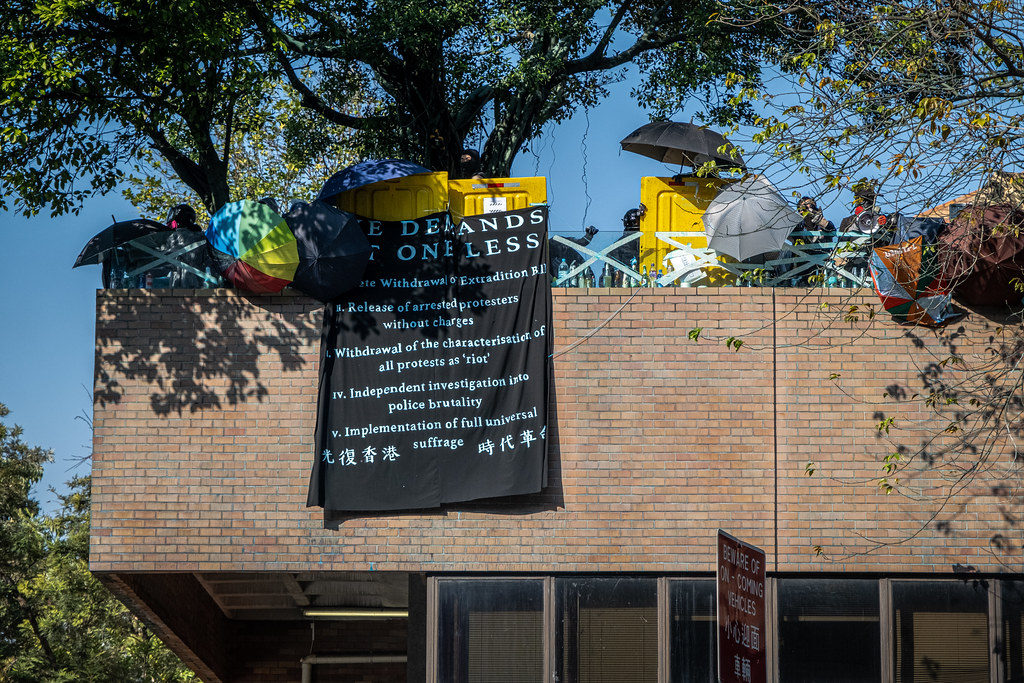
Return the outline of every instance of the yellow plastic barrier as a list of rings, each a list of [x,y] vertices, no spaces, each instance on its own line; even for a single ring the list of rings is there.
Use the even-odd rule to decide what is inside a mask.
[[[648,209],[640,222],[640,267],[658,271],[664,269],[664,257],[676,247],[657,238],[656,232],[685,232],[693,235],[673,237],[676,241],[694,248],[707,248],[707,240],[701,217],[720,188],[733,182],[729,179],[686,177],[677,180],[659,177],[642,177],[641,182],[641,201]],[[731,284],[736,277],[722,268],[704,268],[705,277],[693,285],[714,286]],[[724,254],[719,260],[728,262],[734,260]]]
[[[335,199],[336,206],[341,209],[368,218],[385,221],[409,220],[444,211],[448,203],[448,175],[445,171],[414,175],[392,180],[381,181],[341,193]]]
[[[473,216],[527,208],[536,205],[547,204],[545,177],[523,177],[517,178],[455,179],[448,181],[449,210],[454,221],[458,222],[464,216]]]

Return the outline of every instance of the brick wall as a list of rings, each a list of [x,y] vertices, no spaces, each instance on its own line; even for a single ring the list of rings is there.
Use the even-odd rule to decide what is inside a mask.
[[[325,521],[323,511],[303,507],[312,459],[321,308],[299,296],[244,297],[228,291],[106,291],[98,293],[92,566],[98,572],[350,570],[413,571],[710,571],[717,528],[765,548],[771,571],[946,572],[957,561],[995,572],[1019,560],[1020,533],[1015,522],[1016,479],[1005,436],[982,431],[958,445],[965,432],[943,434],[958,410],[969,409],[965,385],[984,393],[986,373],[999,369],[1008,320],[975,312],[940,331],[897,326],[884,314],[868,317],[878,298],[861,290],[808,291],[739,289],[555,290],[555,406],[558,418],[548,489],[538,495],[455,505],[424,512],[349,516]],[[926,443],[929,457],[911,459],[894,493],[878,489],[884,457],[903,445],[912,454]],[[911,401],[936,387],[958,387],[960,403]],[[973,471],[971,447],[990,443],[993,449]],[[888,434],[876,426],[891,416]],[[687,333],[703,328],[696,342]]]

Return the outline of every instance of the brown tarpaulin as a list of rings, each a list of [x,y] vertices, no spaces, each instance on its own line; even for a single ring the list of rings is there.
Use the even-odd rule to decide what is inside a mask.
[[[976,306],[1020,306],[1024,290],[1024,214],[1007,203],[993,206],[977,206],[964,210],[938,238],[946,275],[954,284],[954,295],[959,302]]]

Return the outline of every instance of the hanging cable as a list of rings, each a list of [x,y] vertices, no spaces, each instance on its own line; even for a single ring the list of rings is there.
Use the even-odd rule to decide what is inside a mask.
[[[624,302],[607,318],[598,325],[592,328],[589,332],[572,343],[568,346],[553,352],[550,357],[555,358],[571,351],[587,341],[616,317],[633,299],[639,293],[641,288],[636,288],[628,299]]]
[[[581,229],[585,229],[587,222],[587,216],[592,200],[589,191],[587,176],[587,139],[589,134],[590,126],[589,110],[584,107],[584,112],[586,123],[585,129],[581,141],[581,151],[583,158],[581,177],[583,184],[583,189],[586,200],[582,214]]]

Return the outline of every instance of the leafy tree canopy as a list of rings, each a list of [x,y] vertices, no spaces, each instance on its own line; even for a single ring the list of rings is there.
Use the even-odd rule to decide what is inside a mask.
[[[736,100],[755,109],[752,146],[743,153],[760,152],[773,161],[769,173],[778,178],[791,171],[799,180],[825,191],[879,185],[886,207],[910,214],[965,196],[979,214],[987,204],[1008,204],[1024,209],[1024,132],[1024,4],[1007,0],[874,0],[868,3],[838,3],[822,0],[742,0],[724,3],[718,20],[737,28],[763,17],[786,36],[767,52],[773,74],[763,82],[745,83],[742,73],[731,77],[740,87]],[[964,354],[957,325],[935,333],[944,343],[949,356],[923,361],[918,386],[893,382],[885,391],[874,429],[884,452],[876,484],[881,492],[931,499],[935,515],[921,525],[939,528],[958,513],[967,514],[978,490],[999,496],[1007,533],[992,535],[992,553],[1019,571],[1020,544],[1014,532],[1020,501],[1010,493],[1019,482],[1019,442],[1024,431],[1024,375],[1021,363],[1024,335],[1018,320],[992,325],[984,353]],[[921,472],[938,475],[946,485],[920,493],[905,482]],[[868,325],[871,317],[852,305],[844,311],[822,318]],[[915,405],[941,427],[923,434],[906,405]],[[920,534],[920,528],[909,528],[907,538]],[[808,476],[815,472],[815,463],[807,463]],[[980,234],[985,229],[978,223],[970,228]]]
[[[213,211],[230,198],[229,167],[235,140],[258,127],[268,105],[298,102],[308,115],[293,122],[296,143],[341,137],[339,129],[356,131],[355,145],[367,156],[401,156],[438,170],[456,171],[463,146],[481,143],[485,174],[507,175],[517,153],[548,125],[596,103],[629,63],[639,67],[647,79],[634,96],[658,115],[671,114],[693,93],[703,94],[711,115],[719,114],[717,86],[728,89],[724,75],[742,73],[746,83],[758,82],[760,51],[765,39],[777,35],[770,21],[751,29],[714,21],[715,0],[610,0],[509,3],[504,0],[399,0],[311,2],[207,2],[143,3],[126,0],[87,4],[65,0],[11,0],[0,11],[0,195],[11,196],[16,209],[29,214],[47,206],[56,213],[74,210],[87,195],[109,191],[120,179],[126,162],[144,160],[148,149]]]
[[[870,3],[835,3],[816,0],[777,3],[764,0],[743,0],[725,10],[719,19],[738,28],[754,16],[772,17],[771,24],[787,35],[768,54],[780,72],[777,80],[741,86],[740,101],[758,103],[760,116],[754,141],[781,163],[787,163],[824,187],[853,187],[872,180],[884,187],[889,202],[921,208],[947,201],[965,188],[977,189],[995,172],[1018,170],[1024,153],[1024,42],[1024,9],[1019,2],[967,0],[876,0]]]
[[[41,515],[38,503],[30,495],[31,486],[41,479],[43,465],[51,459],[51,452],[26,445],[21,439],[21,429],[0,421],[0,680],[12,683],[55,683],[68,681],[146,683],[199,681],[88,571],[90,479],[77,477],[69,483],[70,492],[60,497],[62,507],[53,515]],[[8,416],[7,408],[0,403],[0,419]]]

